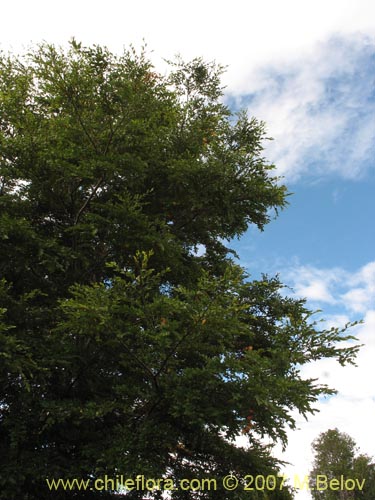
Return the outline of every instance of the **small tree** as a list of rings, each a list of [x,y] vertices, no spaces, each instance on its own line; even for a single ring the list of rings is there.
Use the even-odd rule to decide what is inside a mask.
[[[372,499],[374,490],[374,474],[375,470],[371,458],[365,455],[356,456],[357,449],[355,441],[347,434],[339,431],[337,428],[320,434],[317,439],[313,442],[312,447],[315,453],[315,457],[312,470],[310,474],[312,493],[313,498],[317,500],[354,499]],[[363,490],[350,491],[340,490],[336,491],[328,489],[323,491],[316,490],[316,479],[317,475],[323,475],[327,476],[328,481],[335,478],[342,476],[346,478],[357,479],[361,482],[364,480],[364,485]]]
[[[365,454],[361,454],[354,458],[353,469],[353,477],[356,478],[364,479],[365,483],[363,491],[356,491],[356,497],[359,500],[372,500],[374,496],[375,486],[375,463],[374,458],[369,456]]]

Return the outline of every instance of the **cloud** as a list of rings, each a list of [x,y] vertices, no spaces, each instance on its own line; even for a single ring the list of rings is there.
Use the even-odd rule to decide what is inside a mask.
[[[299,297],[304,297],[315,307],[319,307],[326,304],[334,306],[336,310],[345,311],[349,314],[359,313],[364,314],[370,309],[375,307],[375,260],[365,265],[356,271],[350,272],[341,268],[321,269],[311,266],[298,266],[283,270],[282,276],[283,280],[290,285],[295,295]]]
[[[375,400],[368,398],[358,401],[338,396],[331,399],[320,407],[320,412],[313,417],[307,422],[299,420],[299,429],[292,432],[289,437],[289,445],[285,454],[277,453],[283,459],[291,463],[282,470],[288,479],[291,485],[298,477],[300,481],[311,471],[314,455],[311,449],[311,443],[321,433],[331,429],[337,428],[342,432],[349,434],[355,441],[359,448],[361,453],[366,453],[370,456],[374,456],[375,439],[372,431],[375,412]],[[301,489],[297,491],[296,500],[311,500],[310,492]]]
[[[374,456],[375,442],[375,435],[372,431],[375,414],[375,387],[369,382],[374,380],[375,372],[374,358],[375,354],[375,310],[371,310],[366,313],[364,324],[357,327],[356,335],[365,346],[360,352],[357,359],[357,367],[350,366],[342,367],[332,360],[323,360],[308,365],[302,369],[302,375],[306,378],[318,378],[320,382],[328,385],[338,390],[338,395],[319,402],[316,406],[318,412],[307,421],[297,414],[295,416],[298,429],[289,433],[289,444],[285,453],[279,449],[278,456],[291,463],[284,470],[288,478],[303,477],[310,471],[313,458],[311,443],[320,433],[337,427],[340,431],[349,434],[356,442],[361,452]],[[296,498],[300,500],[306,500],[311,498],[307,491],[300,490]]]
[[[297,478],[300,484],[312,468],[313,454],[310,443],[321,433],[337,427],[340,431],[348,433],[356,442],[361,452],[375,457],[375,435],[372,430],[375,416],[375,387],[372,382],[375,376],[375,260],[355,270],[351,271],[338,267],[324,269],[311,266],[296,265],[288,269],[285,265],[280,273],[282,282],[290,284],[296,297],[305,296],[308,300],[308,307],[319,308],[330,311],[328,315],[324,314],[325,320],[320,328],[343,327],[349,322],[358,318],[358,310],[364,321],[347,332],[358,338],[358,343],[363,345],[356,358],[356,366],[348,365],[343,367],[334,359],[324,359],[304,365],[301,369],[301,375],[303,379],[316,378],[318,384],[325,384],[339,392],[335,396],[320,399],[314,406],[318,413],[309,416],[307,421],[296,411],[292,414],[296,422],[297,429],[288,431],[288,445],[284,453],[280,444],[276,445],[273,451],[275,457],[290,463],[281,469],[292,486]],[[296,500],[311,500],[311,495],[305,488],[297,491]],[[239,439],[238,443],[242,445],[245,439]]]
[[[55,2],[53,10],[47,0],[29,2],[14,0],[3,5],[0,42],[0,47],[13,47],[18,50],[32,42],[46,41],[64,45],[73,36],[87,44],[101,43],[118,52],[131,43],[139,48],[146,41],[151,52],[150,56],[160,70],[166,71],[162,58],[170,59],[179,52],[186,59],[198,56],[229,66],[224,78],[229,100],[249,107],[250,113],[267,122],[270,135],[276,139],[267,149],[267,156],[277,165],[279,172],[292,180],[334,173],[353,180],[372,167],[370,159],[375,156],[374,144],[375,116],[373,91],[375,74],[372,45],[375,39],[375,5],[373,0],[319,0],[302,2],[298,0],[252,2],[237,0],[224,8],[212,0],[183,2],[177,4],[171,0],[128,2],[108,0],[105,5],[97,0]]]
[[[321,269],[310,266],[297,266],[281,272],[283,281],[289,283],[298,297],[305,292],[304,296],[308,299],[308,305],[325,308],[332,311],[325,320],[324,327],[336,326],[341,327],[361,314],[364,322],[356,326],[350,333],[356,336],[359,343],[363,345],[356,359],[356,366],[349,365],[344,367],[332,359],[324,359],[302,366],[301,377],[318,379],[318,383],[325,384],[339,392],[335,396],[319,400],[315,407],[319,412],[310,416],[308,422],[296,412],[294,415],[298,428],[288,433],[289,444],[285,452],[278,445],[274,451],[275,455],[291,464],[285,467],[284,471],[292,484],[295,477],[303,478],[310,471],[313,458],[311,443],[320,433],[335,427],[353,437],[362,452],[374,457],[375,435],[372,431],[375,414],[375,386],[371,383],[375,376],[375,260],[354,271],[349,271],[341,268]],[[296,500],[310,500],[312,496],[305,490],[299,490]]]
[[[334,174],[349,179],[357,179],[375,166],[375,70],[373,44],[369,37],[358,35],[334,37],[318,44],[314,48],[297,57],[257,69],[254,80],[256,84],[251,93],[243,96],[233,94],[232,98],[238,107],[247,107],[250,114],[266,122],[269,135],[276,139],[268,144],[266,149],[267,157],[276,164],[279,173],[286,176],[289,182]]]
[[[372,262],[363,267],[363,268],[348,279],[348,284],[354,286],[345,293],[341,295],[341,299],[346,306],[356,312],[365,312],[367,308],[375,305],[375,262]]]
[[[329,282],[325,279],[317,278],[313,278],[308,284],[304,285],[299,284],[296,290],[299,296],[306,297],[308,300],[316,302],[335,303],[336,301],[332,295],[329,290]]]
[[[98,43],[105,44],[115,51],[132,43],[139,47],[145,39],[155,56],[169,58],[180,52],[184,58],[200,56],[210,60],[214,59],[229,67],[224,81],[232,89],[236,89],[237,93],[249,93],[255,81],[252,70],[256,66],[290,59],[290,55],[303,54],[315,44],[333,34],[364,33],[375,36],[375,6],[373,0],[309,0],[302,2],[298,0],[265,0],[261,2],[250,2],[246,0],[236,0],[229,4],[220,4],[213,0],[195,0],[176,2],[172,0],[125,2],[121,0],[109,0],[104,4],[98,0],[76,0],[55,1],[53,9],[49,0],[36,0],[29,2],[22,0],[14,0],[2,6],[0,43],[6,47],[12,46],[17,47],[44,39],[51,42],[64,44],[73,36],[85,43]]]
[[[315,305],[320,305],[323,303],[334,304],[338,304],[338,298],[334,293],[334,289],[336,285],[341,284],[345,271],[339,268],[329,269],[320,269],[310,266],[299,266],[283,270],[283,277],[286,283],[291,286],[295,296],[304,298]]]

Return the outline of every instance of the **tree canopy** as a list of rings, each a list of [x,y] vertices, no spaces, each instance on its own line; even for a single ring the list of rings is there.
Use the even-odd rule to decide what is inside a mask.
[[[286,428],[294,425],[292,410],[310,414],[318,397],[333,391],[312,379],[302,379],[300,367],[316,359],[331,357],[343,364],[353,361],[358,347],[339,343],[352,338],[339,328],[320,329],[303,300],[287,297],[278,276],[251,280],[226,246],[253,224],[262,230],[274,213],[286,206],[287,191],[263,156],[264,124],[242,113],[234,116],[222,102],[221,67],[198,59],[173,62],[168,76],[158,74],[145,54],[129,50],[118,56],[101,46],[85,47],[73,40],[66,51],[44,43],[24,56],[0,56],[0,271],[1,275],[0,374],[0,498],[104,498],[103,491],[47,491],[46,478],[94,478],[110,475],[186,478],[262,475],[277,473],[278,464],[259,440],[265,436],[286,441]],[[171,498],[218,498],[219,492],[174,490]],[[238,448],[232,440],[240,434],[247,438],[248,448]],[[243,499],[243,488],[225,492],[226,498]],[[267,493],[268,498],[290,498],[286,489]],[[144,498],[145,492],[131,491],[127,498]],[[255,491],[245,498],[265,498],[265,493]],[[152,492],[151,498],[160,498],[160,492]]]
[[[330,480],[338,478],[342,476],[347,479],[358,481],[356,488],[352,490],[344,488],[336,490],[329,489],[320,491],[315,488],[311,492],[312,496],[314,500],[357,499],[370,500],[373,498],[375,487],[375,464],[372,458],[364,454],[358,454],[358,449],[355,441],[347,434],[336,429],[332,429],[320,434],[313,442],[312,447],[315,453],[313,468],[310,474],[312,489],[316,484],[316,477],[319,475],[325,475]]]

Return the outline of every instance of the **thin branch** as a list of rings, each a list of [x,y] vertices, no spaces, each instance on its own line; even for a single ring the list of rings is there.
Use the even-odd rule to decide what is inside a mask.
[[[86,208],[92,199],[95,195],[102,182],[104,181],[104,176],[101,176],[96,184],[93,189],[90,195],[85,201],[84,203],[79,210],[75,219],[74,224],[75,225],[78,223],[81,216],[83,212]]]
[[[158,371],[156,372],[155,377],[156,378],[160,375],[166,366],[171,357],[175,354],[180,345],[184,342],[191,332],[188,330],[186,334],[179,340],[171,350],[171,351],[164,360],[161,365]]]
[[[83,130],[89,141],[93,147],[95,151],[95,153],[99,153],[96,145],[94,141],[86,128],[86,127],[77,108],[72,99],[71,98],[71,102],[75,111],[79,122]]]
[[[158,377],[152,371],[135,353],[130,351],[129,347],[123,342],[125,341],[120,340],[121,343],[126,350],[129,355],[137,362],[139,366],[146,370],[146,371],[151,377],[154,386],[159,394],[160,390],[156,377]]]

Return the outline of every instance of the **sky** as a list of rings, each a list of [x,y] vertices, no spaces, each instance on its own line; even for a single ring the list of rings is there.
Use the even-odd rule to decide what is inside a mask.
[[[375,435],[373,428],[375,413],[375,228],[374,221],[375,214],[375,2],[371,0],[269,0],[255,1],[234,0],[224,3],[208,0],[169,0],[128,2],[117,0],[84,0],[76,1],[13,0],[2,5],[0,24],[0,49],[21,52],[34,43],[44,41],[64,45],[73,37],[86,44],[104,44],[117,53],[132,44],[138,49],[145,41],[156,68],[163,68],[163,59],[170,59],[180,53],[184,59],[200,56],[228,66],[222,82],[226,85],[224,100],[234,110],[247,109],[249,114],[265,122],[268,135],[274,139],[265,143],[264,157],[276,165],[275,173],[281,176],[290,193],[288,207],[261,232],[251,227],[239,241],[233,243],[243,266],[255,277],[261,273],[278,274],[296,297],[305,297],[311,310],[321,309],[327,325],[341,326],[349,321],[364,319],[353,331],[364,346],[357,359],[357,367],[342,368],[333,361],[320,361],[303,368],[303,376],[316,378],[338,390],[337,395],[321,401],[315,407],[320,411],[306,421],[296,414],[298,430],[289,433],[289,445],[283,454],[279,448],[274,449],[282,459],[291,463],[284,469],[292,484],[295,474],[302,478],[309,472],[312,457],[311,442],[322,432],[335,427],[353,437],[363,453],[375,456]],[[307,491],[299,489],[296,499],[303,500],[312,498]]]

